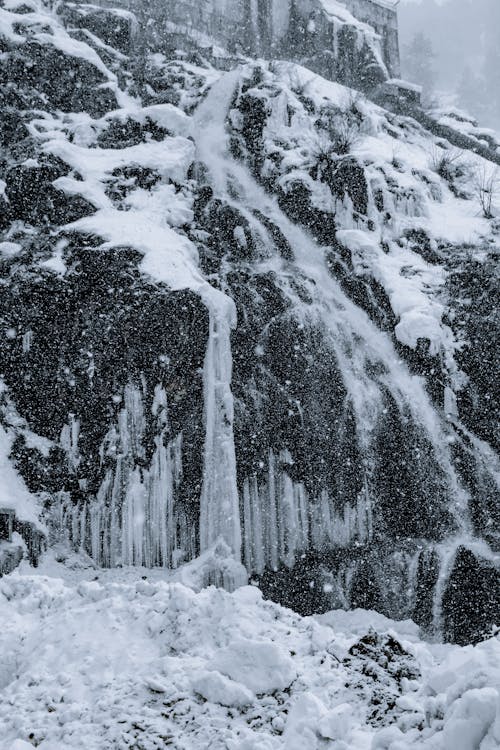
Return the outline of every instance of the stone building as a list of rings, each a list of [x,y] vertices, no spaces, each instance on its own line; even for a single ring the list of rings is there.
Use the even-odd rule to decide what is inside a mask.
[[[98,4],[107,8],[118,7],[130,11],[138,21],[137,27],[149,49],[164,51],[168,48],[174,50],[190,44],[210,51],[217,64],[230,66],[232,59],[241,55],[249,55],[268,59],[283,58],[300,62],[326,77],[369,91],[386,79],[400,77],[396,0],[152,0],[98,0]]]
[[[400,74],[400,64],[399,37],[397,7],[400,0],[342,0],[356,18],[371,25],[382,39],[384,60],[392,77],[398,78]]]

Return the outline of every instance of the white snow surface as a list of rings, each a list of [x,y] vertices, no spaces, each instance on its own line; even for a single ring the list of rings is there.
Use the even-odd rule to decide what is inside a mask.
[[[38,499],[30,493],[23,480],[18,473],[9,459],[12,445],[12,437],[0,423],[0,508],[4,508],[13,509],[20,520],[34,523],[39,526],[39,506]]]
[[[500,639],[494,638],[474,647],[463,648],[422,642],[413,623],[396,623],[371,612],[334,612],[322,617],[303,617],[264,599],[256,587],[244,586],[232,594],[212,587],[197,592],[167,577],[167,572],[128,568],[112,571],[98,570],[76,555],[64,565],[47,556],[36,573],[24,562],[20,570],[0,579],[0,750],[23,750],[35,746],[43,750],[123,750],[127,748],[195,750],[401,750],[497,750],[500,742]],[[395,638],[417,662],[422,678],[403,681],[401,693],[386,723],[375,727],[368,722],[369,679],[344,659],[351,646],[372,627]]]

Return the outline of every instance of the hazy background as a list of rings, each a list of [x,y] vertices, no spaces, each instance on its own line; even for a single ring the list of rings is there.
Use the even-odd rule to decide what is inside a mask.
[[[452,103],[476,117],[481,125],[493,127],[500,131],[500,0],[401,0],[399,11],[403,76],[424,86],[425,102],[429,104],[435,99],[440,99],[448,105]]]

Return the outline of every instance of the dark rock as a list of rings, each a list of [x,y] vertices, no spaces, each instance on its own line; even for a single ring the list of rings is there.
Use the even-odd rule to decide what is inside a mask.
[[[489,466],[476,452],[469,437],[460,434],[458,429],[456,438],[452,445],[452,452],[457,472],[470,495],[469,507],[475,534],[479,537],[486,539],[495,551],[500,552],[500,504],[498,494],[498,486]]]
[[[0,577],[7,575],[16,569],[20,564],[24,556],[23,550],[21,546],[10,544],[0,544]]]
[[[239,99],[237,104],[238,110],[242,116],[242,124],[240,130],[246,149],[247,158],[254,174],[258,176],[261,170],[264,159],[262,136],[264,128],[267,120],[268,110],[267,100],[264,94],[259,96],[251,93],[245,93]]]
[[[434,592],[438,580],[440,568],[440,562],[438,554],[433,549],[425,549],[419,554],[417,571],[416,576],[415,599],[414,608],[412,615],[413,620],[428,632],[430,631],[434,618]]]
[[[250,229],[248,220],[235,208],[218,199],[211,201],[205,210],[203,216],[199,214],[200,202],[197,207],[199,217],[202,221],[205,229],[210,232],[211,237],[208,242],[208,247],[216,258],[221,259],[226,256],[233,261],[248,260],[255,256],[256,250],[255,243]]]
[[[4,148],[9,148],[15,143],[29,137],[29,132],[21,114],[14,109],[0,111],[0,146]]]
[[[380,588],[380,584],[375,571],[368,561],[362,561],[356,568],[351,585],[350,594],[350,606],[353,608],[360,608],[370,610],[376,610],[380,611],[382,598]]]
[[[106,193],[111,199],[118,202],[127,197],[131,192],[137,188],[141,188],[145,190],[151,190],[161,180],[161,176],[155,171],[149,168],[132,166],[114,169],[112,173],[114,180],[108,182]]]
[[[44,548],[46,539],[45,536],[33,523],[24,521],[16,520],[14,525],[14,529],[22,538],[26,546],[28,560],[33,567],[37,567],[40,556]]]
[[[41,97],[45,97],[44,108],[49,107],[69,112],[87,112],[94,117],[100,117],[110,110],[117,108],[116,98],[111,89],[101,86],[108,83],[107,78],[92,64],[81,58],[68,56],[51,45],[30,40],[19,46],[9,54],[3,65],[0,77],[0,87],[6,104],[10,103],[15,107],[9,87],[17,86],[22,88],[25,105],[32,99],[32,105],[41,108]]]
[[[61,225],[70,223],[84,216],[88,216],[95,212],[95,207],[83,198],[79,196],[67,195],[52,184],[54,180],[69,171],[53,160],[46,161],[37,166],[17,166],[10,169],[5,178],[6,186],[5,192],[8,199],[8,216],[10,221],[20,220],[38,226],[48,223]]]
[[[76,5],[62,4],[57,11],[61,16],[66,26],[86,29],[96,36],[103,42],[113,48],[125,54],[130,54],[133,35],[133,27],[130,19],[119,14],[114,9],[100,8],[88,5],[82,8]]]
[[[267,571],[256,580],[265,597],[297,612],[303,616],[326,613],[331,609],[329,598],[325,593],[323,586],[325,577],[317,557],[311,554],[307,554],[298,558],[292,570],[283,566],[278,571]]]
[[[371,631],[352,646],[343,663],[353,673],[349,685],[360,690],[368,705],[368,722],[374,726],[382,726],[395,721],[401,710],[397,705],[397,700],[403,693],[403,680],[417,680],[421,675],[415,658],[408,653],[396,639],[389,635],[383,635]]]
[[[500,286],[498,282],[498,258],[495,253],[487,254],[485,258],[480,260],[471,253],[450,275],[448,286],[450,305],[453,313],[451,324],[457,338],[465,343],[455,356],[460,367],[471,380],[457,395],[459,413],[462,420],[469,430],[487,442],[496,450],[500,450],[500,432],[498,428],[500,417],[500,392],[497,381],[498,363],[498,342],[500,338]]]
[[[130,118],[124,120],[116,118],[111,121],[106,129],[100,133],[97,142],[99,147],[104,148],[121,149],[147,142],[151,140],[157,141],[161,141],[168,135],[168,131],[161,127],[147,117],[144,124]]]
[[[423,538],[430,540],[440,540],[454,525],[448,509],[448,494],[447,480],[434,453],[433,447],[423,432],[412,420],[410,415],[401,412],[388,393],[385,402],[385,413],[379,422],[373,450],[374,466],[372,472],[373,489],[377,498],[377,524],[382,523],[378,531],[383,537],[396,539]]]
[[[347,157],[339,160],[331,160],[325,168],[321,172],[321,178],[329,187],[333,195],[342,200],[346,194],[352,201],[354,210],[361,214],[366,215],[368,206],[368,188],[363,167],[355,157]]]
[[[443,628],[445,639],[463,646],[477,643],[485,639],[492,633],[494,626],[498,626],[500,609],[500,571],[498,567],[464,547],[458,547],[455,560],[442,600]]]
[[[405,232],[405,236],[408,241],[410,249],[422,257],[427,262],[433,264],[438,264],[442,261],[440,255],[432,248],[432,244],[428,234],[422,229],[410,229]]]
[[[291,219],[298,222],[308,229],[314,238],[319,244],[326,245],[333,245],[335,241],[336,226],[334,217],[331,213],[325,212],[313,206],[309,190],[305,184],[299,181],[295,181],[289,185],[286,192],[281,190],[278,195],[278,199],[280,207]]]

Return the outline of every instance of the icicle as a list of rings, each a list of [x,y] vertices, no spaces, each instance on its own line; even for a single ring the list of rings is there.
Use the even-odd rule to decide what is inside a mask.
[[[268,489],[269,508],[268,517],[268,525],[267,542],[269,563],[271,570],[277,570],[279,562],[278,549],[278,526],[276,502],[275,464],[275,458],[272,449],[269,449]]]
[[[24,333],[22,340],[22,349],[24,354],[26,354],[30,352],[33,340],[33,330],[29,330]]]
[[[176,527],[174,512],[174,485],[178,468],[177,448],[180,444],[180,439],[176,440],[166,448],[164,444],[163,434],[156,439],[156,450],[152,460],[149,476],[149,489],[147,519],[147,546],[149,550],[149,555],[146,564],[151,567],[155,566],[168,567],[172,566],[172,558],[175,547]]]
[[[258,20],[258,0],[250,0],[250,10],[251,32],[254,40],[253,49],[258,55],[261,54],[261,43]]]
[[[84,553],[85,549],[86,536],[87,522],[87,504],[85,503],[80,513],[80,522],[79,537],[80,535],[79,544],[79,551]]]
[[[243,489],[243,510],[244,532],[244,562],[248,571],[254,572],[254,565],[252,552],[253,544],[253,539],[252,535],[253,531],[252,524],[252,518],[250,500],[249,478],[244,480]]]
[[[221,538],[228,545],[236,559],[240,559],[241,549],[241,536],[238,495],[236,477],[236,461],[233,430],[233,399],[231,391],[232,363],[230,332],[235,323],[235,312],[234,303],[223,295],[213,290],[214,294],[207,299],[210,315],[210,329],[204,371],[205,424],[206,429],[203,484],[200,505],[200,552],[208,550]]]
[[[264,540],[263,517],[263,510],[261,507],[261,499],[258,486],[257,477],[253,476],[250,482],[250,506],[252,517],[252,529],[253,567],[254,571],[260,574],[264,572],[265,566],[265,553]]]
[[[65,452],[67,457],[68,467],[75,472],[80,462],[80,458],[78,444],[79,438],[80,424],[79,420],[76,419],[74,414],[69,414],[69,424],[64,425],[61,432],[60,441],[60,445]]]

